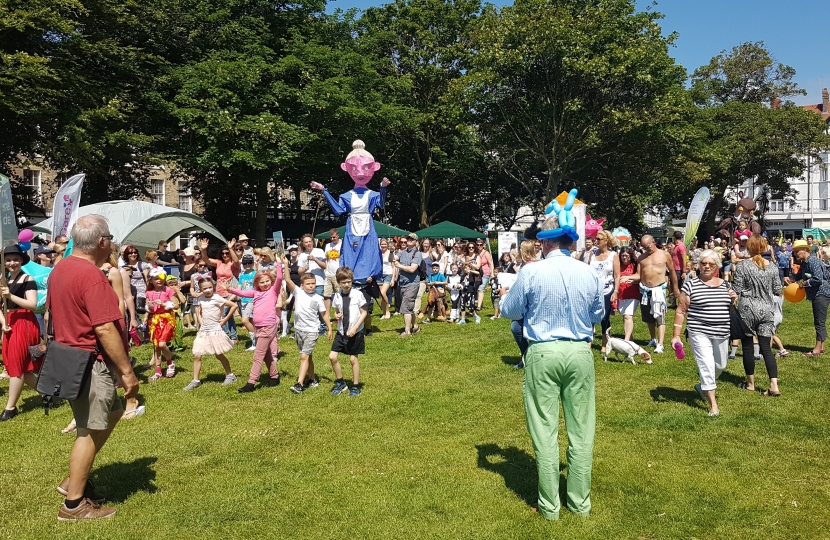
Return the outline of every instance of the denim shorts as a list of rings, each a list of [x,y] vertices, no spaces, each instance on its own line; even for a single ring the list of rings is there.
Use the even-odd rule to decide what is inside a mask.
[[[490,275],[484,275],[486,276],[482,276],[482,282],[478,289],[479,292],[483,292],[486,288],[489,283],[490,279]]]
[[[390,274],[384,274],[381,279],[379,284],[387,284],[391,283],[393,276]]]

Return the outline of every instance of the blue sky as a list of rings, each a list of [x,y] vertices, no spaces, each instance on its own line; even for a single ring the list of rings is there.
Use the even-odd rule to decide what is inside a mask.
[[[798,104],[821,103],[821,88],[830,87],[830,0],[798,0],[790,2],[774,2],[770,0],[661,0],[650,8],[666,15],[661,24],[665,33],[678,32],[679,36],[671,53],[689,72],[706,63],[721,51],[747,41],[763,41],[777,60],[796,69],[796,83],[808,92],[808,96],[796,96],[793,100]],[[356,7],[360,9],[385,3],[379,0],[330,0],[328,9]],[[654,4],[651,0],[637,0],[638,9],[645,10]],[[500,5],[506,2],[496,1]]]

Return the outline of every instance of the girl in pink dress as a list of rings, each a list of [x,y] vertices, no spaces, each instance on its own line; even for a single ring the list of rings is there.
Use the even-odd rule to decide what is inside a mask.
[[[175,305],[172,300],[177,294],[174,289],[166,285],[166,275],[161,267],[150,270],[150,278],[146,295],[147,310],[149,314],[148,330],[154,349],[152,365],[155,365],[155,374],[149,378],[149,381],[155,381],[162,378],[161,359],[165,358],[167,366],[166,376],[171,379],[175,374],[175,367],[168,343],[175,337],[176,317],[174,311]]]
[[[275,267],[276,274],[275,278],[270,272],[259,271],[254,277],[254,290],[230,289],[230,293],[240,297],[253,298],[253,321],[256,337],[256,347],[253,358],[253,363],[247,384],[239,389],[240,393],[252,392],[261,373],[263,362],[268,368],[270,378],[267,385],[275,386],[281,383],[277,365],[277,359],[279,350],[276,338],[280,319],[280,295],[282,288],[283,272],[282,263],[278,262]]]

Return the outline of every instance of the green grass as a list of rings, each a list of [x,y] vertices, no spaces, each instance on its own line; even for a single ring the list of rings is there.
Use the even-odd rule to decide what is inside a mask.
[[[44,418],[36,394],[24,392],[23,415],[0,425],[0,538],[96,538],[581,538],[616,539],[717,538],[826,538],[830,515],[830,475],[827,464],[828,358],[808,359],[799,354],[813,346],[810,303],[787,304],[781,335],[793,354],[780,362],[782,399],[769,399],[736,388],[744,373],[738,357],[722,376],[717,394],[722,415],[712,420],[692,389],[698,377],[693,359],[679,362],[667,351],[652,366],[603,361],[595,351],[597,376],[597,425],[591,517],[583,520],[563,510],[561,521],[549,523],[528,508],[536,499],[536,470],[521,399],[522,373],[511,368],[519,358],[505,319],[465,325],[431,324],[410,341],[397,338],[401,317],[374,323],[382,330],[367,340],[367,355],[361,359],[365,388],[360,398],[329,395],[333,378],[323,338],[316,354],[321,387],[296,396],[287,390],[299,367],[294,342],[281,340],[283,385],[238,395],[252,357],[239,345],[229,358],[241,382],[224,389],[218,361],[206,358],[203,387],[185,394],[181,389],[190,380],[191,354],[182,354],[176,379],[141,385],[140,400],[149,407],[146,416],[120,424],[97,460],[91,478],[119,509],[113,521],[70,524],[55,521],[61,499],[53,487],[65,476],[73,437],[59,434],[72,415],[66,403]],[[133,353],[145,364],[151,352],[146,345]],[[638,322],[635,338],[647,341],[647,329]],[[766,389],[766,372],[759,363],[758,386]],[[614,331],[621,332],[621,320],[614,316]]]

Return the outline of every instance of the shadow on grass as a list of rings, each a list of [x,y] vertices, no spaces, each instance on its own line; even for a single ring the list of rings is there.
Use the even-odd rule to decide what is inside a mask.
[[[142,491],[149,493],[154,493],[158,490],[154,483],[157,474],[152,468],[158,457],[143,457],[128,463],[122,462],[112,463],[93,470],[92,479],[97,486],[101,486],[101,490],[106,496],[108,502],[121,503],[137,492]]]
[[[718,378],[719,381],[727,383],[735,386],[739,386],[740,384],[745,382],[745,377],[737,374],[732,373],[728,371],[724,371]]]
[[[684,404],[693,408],[700,408],[700,398],[695,390],[679,390],[674,388],[664,387],[658,387],[650,391],[653,401],[658,402],[667,402],[669,401]]]
[[[538,493],[538,485],[535,459],[525,451],[512,446],[507,448],[502,448],[495,443],[476,445],[478,456],[478,467],[499,474],[504,478],[505,486],[511,490],[522,500],[530,506],[536,506]]]
[[[504,354],[501,358],[501,361],[505,364],[510,366],[514,366],[518,364],[521,360],[521,355],[512,355],[508,356]]]

